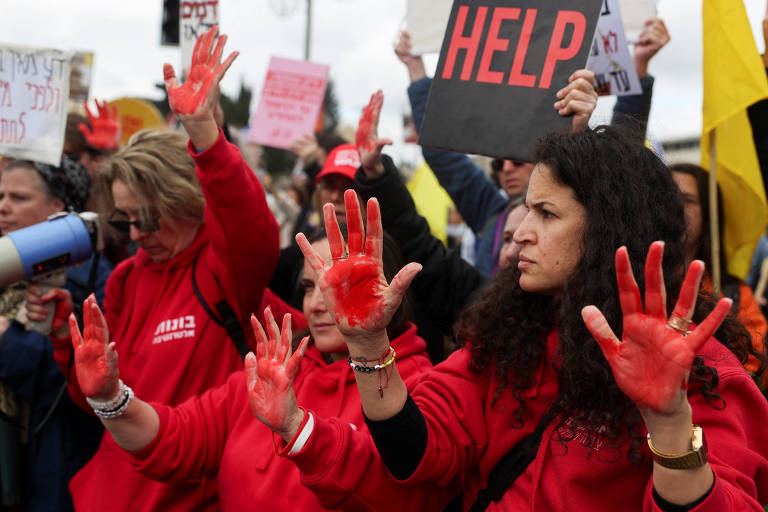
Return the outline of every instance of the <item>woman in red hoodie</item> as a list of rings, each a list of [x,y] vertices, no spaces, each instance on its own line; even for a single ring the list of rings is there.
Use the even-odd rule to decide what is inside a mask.
[[[298,469],[292,462],[276,454],[276,444],[281,442],[268,427],[256,419],[254,415],[287,415],[277,407],[265,412],[263,399],[273,392],[255,386],[257,371],[264,375],[270,365],[289,368],[280,384],[292,390],[294,412],[300,411],[306,424],[312,417],[329,418],[344,434],[368,438],[352,370],[347,362],[346,345],[330,314],[320,293],[315,272],[306,265],[301,281],[304,290],[303,311],[309,325],[309,337],[304,337],[297,351],[291,354],[291,315],[284,315],[281,335],[269,308],[265,312],[268,340],[255,316],[251,320],[258,343],[258,358],[251,353],[246,357],[246,369],[232,374],[224,384],[174,407],[155,402],[149,403],[140,400],[118,379],[116,350],[109,340],[107,325],[95,301],[89,298],[85,305],[85,328],[82,339],[73,322],[75,358],[81,387],[87,396],[96,398],[98,402],[90,401],[112,437],[135,467],[149,478],[172,482],[218,476],[220,509],[236,511],[251,509],[276,511],[327,510],[309,489],[303,486]],[[431,366],[424,341],[416,334],[416,326],[409,322],[409,305],[398,307],[387,329],[398,356],[400,372],[408,388],[412,388]],[[422,491],[419,510],[440,510],[442,492],[433,485],[431,494]],[[328,238],[314,241],[313,248],[330,262],[331,257]],[[400,266],[393,250],[387,250],[385,273],[391,278],[390,270]],[[344,505],[332,497],[323,501],[330,508]],[[281,447],[280,452],[288,454],[294,446]]]
[[[504,270],[461,317],[455,329],[463,347],[439,365],[410,393],[403,384],[383,326],[419,266],[408,265],[388,284],[377,270],[378,252],[376,241],[349,240],[349,257],[340,236],[332,237],[330,266],[303,240],[298,241],[319,280],[326,302],[347,343],[373,445],[350,442],[320,421],[307,428],[301,414],[272,428],[292,430],[302,452],[293,455],[305,481],[324,495],[356,487],[345,505],[350,510],[377,497],[383,510],[399,491],[377,492],[399,481],[405,494],[427,484],[442,485],[447,494],[463,493],[463,510],[556,511],[761,511],[768,501],[768,405],[741,364],[753,350],[746,330],[729,315],[730,298],[714,304],[697,294],[705,265],[695,260],[685,274],[683,207],[669,169],[649,150],[615,128],[601,127],[575,134],[555,133],[542,138],[534,153],[535,166],[526,196],[527,215],[513,236],[521,247],[518,265]],[[285,394],[275,392],[264,408],[267,412],[285,402]],[[370,456],[361,476],[357,462],[372,450],[381,457]],[[368,225],[378,213],[374,199],[368,202]],[[326,222],[329,235],[337,230],[332,216]],[[380,382],[385,371],[389,385],[383,391]],[[359,215],[348,201],[348,215]],[[259,371],[259,379],[275,379]]]
[[[164,69],[170,107],[179,117],[189,137],[169,130],[140,132],[101,169],[99,178],[105,200],[109,203],[108,224],[128,234],[139,247],[137,254],[118,265],[106,285],[105,314],[121,355],[120,374],[144,398],[174,406],[209,389],[223,384],[232,372],[243,369],[242,358],[221,322],[219,306],[226,299],[233,321],[248,328],[249,313],[259,310],[266,285],[278,258],[278,227],[267,205],[263,189],[235,146],[226,141],[213,116],[218,98],[217,85],[236,56],[236,52],[221,62],[226,35],[215,45],[216,27],[199,38],[188,80],[180,87],[169,64]],[[180,479],[172,483],[158,482],[141,475],[128,462],[113,437],[106,433],[95,456],[69,483],[76,509],[90,511],[217,510],[217,484],[215,478]],[[98,399],[108,399],[118,392],[117,381],[97,395],[85,395]],[[76,378],[70,375],[70,396],[85,403]],[[67,355],[72,344],[66,339]]]

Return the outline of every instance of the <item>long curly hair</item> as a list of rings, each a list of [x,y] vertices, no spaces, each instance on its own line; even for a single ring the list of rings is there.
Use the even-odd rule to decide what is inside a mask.
[[[590,433],[588,444],[595,444],[600,436],[617,449],[628,435],[631,441],[628,457],[638,464],[642,459],[641,419],[636,407],[620,390],[598,345],[586,328],[581,316],[582,307],[592,304],[599,308],[618,337],[622,337],[622,316],[615,276],[615,250],[626,245],[638,286],[644,291],[644,265],[649,245],[656,240],[665,240],[663,268],[667,291],[668,311],[672,311],[684,276],[684,214],[677,187],[667,166],[628,131],[614,127],[602,126],[575,134],[553,133],[542,138],[535,149],[533,161],[550,169],[556,180],[571,189],[586,211],[586,227],[581,239],[582,258],[556,297],[526,292],[519,286],[520,272],[516,267],[504,269],[473,305],[464,311],[454,328],[459,344],[468,344],[472,352],[471,369],[477,372],[493,371],[497,399],[503,391],[510,391],[518,403],[511,422],[513,426],[521,426],[526,404],[520,392],[533,386],[536,370],[542,363],[546,336],[556,323],[559,339],[557,366],[560,395],[555,406],[560,415],[558,431],[575,423]],[[691,386],[717,406],[717,374],[697,356],[690,375]],[[747,334],[738,322],[729,317],[717,333],[720,340],[742,359],[746,360]],[[708,301],[699,301],[694,319],[700,321],[715,305]]]

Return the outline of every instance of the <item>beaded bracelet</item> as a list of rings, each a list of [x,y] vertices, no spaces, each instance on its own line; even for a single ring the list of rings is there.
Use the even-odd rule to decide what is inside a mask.
[[[85,397],[88,404],[92,407],[95,415],[103,419],[113,419],[122,415],[127,409],[130,402],[134,397],[134,393],[132,389],[124,384],[120,378],[119,383],[119,392],[116,397],[108,401],[100,401]]]
[[[368,366],[367,363],[382,361],[383,357],[375,360],[354,360],[348,355],[348,365],[355,371],[367,373],[382,370],[388,367],[395,362],[396,356],[395,350],[390,346],[388,350],[388,356],[386,360],[372,366]]]

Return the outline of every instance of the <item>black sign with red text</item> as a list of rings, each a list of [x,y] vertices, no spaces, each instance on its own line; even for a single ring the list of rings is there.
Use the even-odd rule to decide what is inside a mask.
[[[514,159],[527,159],[533,142],[544,133],[569,127],[570,117],[559,116],[553,105],[557,100],[555,93],[567,84],[569,76],[578,69],[585,68],[603,0],[454,0],[419,139],[421,146]]]

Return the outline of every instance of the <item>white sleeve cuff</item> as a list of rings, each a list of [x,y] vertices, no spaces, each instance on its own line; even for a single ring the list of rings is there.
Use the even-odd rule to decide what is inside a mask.
[[[309,417],[304,427],[301,431],[297,437],[295,442],[287,455],[292,455],[302,450],[309,438],[313,431],[314,427],[314,419],[310,411],[306,411]]]

